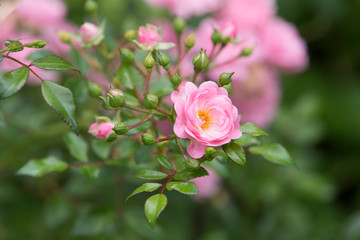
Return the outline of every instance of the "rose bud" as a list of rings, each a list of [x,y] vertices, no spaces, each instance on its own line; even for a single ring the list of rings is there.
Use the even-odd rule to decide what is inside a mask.
[[[82,39],[84,43],[87,43],[95,39],[99,34],[99,30],[97,26],[91,23],[86,22],[86,23],[83,24],[80,29],[80,34]]]
[[[149,52],[149,53],[145,59],[144,60],[144,65],[147,71],[150,72],[151,72],[153,67],[154,67],[155,63],[155,61],[153,57],[151,52]]]
[[[206,55],[206,50],[201,49],[199,53],[193,58],[192,62],[195,68],[198,69],[202,70],[206,69],[209,63],[209,60],[207,56]]]
[[[88,83],[88,87],[89,95],[92,97],[96,98],[101,94],[102,90],[101,86],[98,84],[94,83],[90,81],[86,82]]]
[[[179,77],[178,73],[177,73],[173,75],[170,80],[173,85],[175,88],[179,86],[181,84],[182,80],[180,76]]]
[[[239,57],[250,56],[252,54],[254,47],[252,46],[248,47],[246,47],[242,49],[242,52],[241,52]]]
[[[232,91],[232,88],[231,83],[223,86],[222,87],[226,89],[229,95]]]
[[[124,35],[124,37],[127,41],[131,41],[136,39],[137,37],[137,32],[134,30],[127,30]]]
[[[116,134],[121,135],[125,134],[128,130],[128,127],[124,124],[126,123],[121,122],[117,122],[119,123],[116,123],[113,129]]]
[[[134,57],[133,52],[128,49],[125,48],[121,48],[120,51],[120,56],[122,61],[127,63],[131,63],[133,61]]]
[[[221,42],[222,40],[222,36],[220,32],[216,29],[214,29],[214,31],[211,37],[211,41],[212,40],[214,46]]]
[[[212,147],[207,147],[205,152],[205,156],[204,154],[206,161],[210,161],[214,159],[216,156],[216,150]]]
[[[174,21],[173,22],[173,27],[175,31],[176,32],[180,34],[184,29],[186,27],[186,23],[185,20],[179,17],[175,17]]]
[[[234,72],[230,73],[222,73],[219,78],[220,87],[221,86],[223,86],[231,83],[232,82],[231,78],[234,73]]]
[[[58,34],[59,38],[61,41],[61,42],[69,44],[70,42],[71,44],[71,37],[69,33],[65,31],[59,31]]]
[[[237,26],[235,22],[233,21],[228,21],[221,25],[220,32],[222,36],[222,40],[224,44],[226,44],[230,42],[232,40],[236,38],[237,34]]]
[[[168,56],[167,55],[160,52],[159,53],[159,57],[158,61],[161,66],[164,66],[162,67],[166,70],[169,70],[170,66],[169,65],[170,60]]]
[[[108,98],[108,102],[111,107],[116,108],[120,107],[123,104],[124,100],[124,95],[122,91],[118,89],[111,89],[107,94]]]
[[[160,35],[159,35],[157,27],[153,26],[155,25],[147,24],[146,27],[142,26],[138,29],[138,41],[143,44],[145,45],[152,46],[158,42],[160,41]]]
[[[116,140],[117,138],[117,134],[115,132],[111,132],[106,138],[107,143],[108,142],[112,142]]]
[[[143,102],[144,106],[148,109],[153,109],[158,105],[158,101],[159,101],[157,96],[153,94],[144,94],[144,97]]]
[[[184,40],[185,50],[188,51],[195,45],[195,32],[192,33],[186,36]]]
[[[89,128],[88,132],[98,138],[107,138],[108,135],[113,132],[113,130],[114,124],[110,122],[103,122],[101,123],[93,123]]]
[[[93,0],[87,0],[85,4],[85,11],[88,13],[93,13],[93,12],[97,11],[98,7],[98,4]]]
[[[154,137],[151,133],[146,133],[142,135],[141,138],[144,145],[151,145],[155,143],[156,141]]]

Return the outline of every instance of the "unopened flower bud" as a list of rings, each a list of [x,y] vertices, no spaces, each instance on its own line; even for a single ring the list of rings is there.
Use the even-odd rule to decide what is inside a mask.
[[[226,89],[229,95],[231,93],[232,89],[231,83],[223,86],[222,87]]]
[[[151,145],[155,143],[156,141],[154,137],[151,133],[146,133],[142,135],[141,138],[144,145]]]
[[[125,48],[121,48],[120,51],[120,56],[122,61],[127,63],[131,63],[133,61],[134,57],[133,52],[128,49]]]
[[[124,37],[127,41],[131,41],[136,39],[137,37],[137,32],[134,30],[127,30],[124,35]]]
[[[211,37],[211,41],[212,40],[214,46],[221,42],[222,40],[222,36],[220,32],[216,29],[214,29],[214,31]]]
[[[190,34],[185,37],[184,42],[185,46],[185,50],[188,51],[195,45],[195,32],[194,32]]]
[[[144,97],[143,102],[144,106],[148,109],[154,109],[158,104],[158,97],[156,95],[152,94],[144,94]]]
[[[101,94],[102,90],[101,86],[98,84],[94,83],[90,81],[88,81],[88,89],[90,96],[95,98],[99,96]]]
[[[166,70],[169,70],[170,66],[169,65],[170,60],[168,56],[167,55],[160,52],[159,53],[159,57],[158,61],[161,66],[164,66],[162,67]]]
[[[85,43],[89,42],[93,40],[99,35],[99,31],[98,27],[94,24],[86,22],[80,28],[80,34],[83,41]]]
[[[111,132],[106,138],[107,143],[108,142],[112,142],[116,140],[117,138],[117,134],[115,132]]]
[[[223,44],[226,44],[230,42],[234,39],[236,38],[237,32],[237,26],[235,22],[233,21],[228,21],[221,25],[220,31],[222,35],[223,39],[222,40]]]
[[[124,95],[122,91],[118,89],[112,89],[107,93],[108,101],[109,105],[114,108],[118,108],[119,107],[123,104],[124,100]]]
[[[250,56],[252,54],[254,47],[252,46],[248,47],[243,48],[243,49],[239,57]]]
[[[184,29],[186,27],[186,23],[185,20],[179,17],[175,17],[174,21],[173,22],[173,26],[174,30],[178,33],[181,33]]]
[[[65,43],[70,44],[71,42],[71,37],[69,33],[65,31],[59,31],[58,34],[59,37],[62,42]]]
[[[145,28],[144,26],[139,27],[137,35],[138,37],[138,41],[142,44],[149,46],[152,46],[160,41],[160,36],[158,31],[159,31],[157,27],[153,25],[149,24],[147,24]]]
[[[154,66],[155,65],[155,61],[153,57],[151,52],[149,52],[149,53],[145,59],[144,60],[144,65],[145,67],[148,72],[152,71],[152,69]]]
[[[207,147],[205,153],[205,159],[208,161],[210,161],[214,159],[216,155],[216,150],[212,147]]]
[[[179,77],[178,73],[177,73],[173,75],[170,80],[174,87],[177,87],[181,84],[182,80],[180,76]]]
[[[32,43],[27,44],[27,47],[32,48],[42,48],[46,46],[48,42],[47,42],[40,40],[36,40],[34,41],[30,42]]]
[[[231,78],[234,73],[234,72],[230,73],[222,73],[219,78],[220,87],[221,86],[223,86],[231,83],[232,79],[231,81]]]
[[[93,12],[97,11],[98,7],[98,4],[93,0],[87,0],[85,4],[85,11],[89,13],[93,13]]]
[[[192,62],[195,68],[198,69],[202,70],[206,69],[209,63],[209,60],[207,56],[206,55],[206,50],[201,49],[199,53],[192,59]]]
[[[23,50],[24,49],[23,45],[20,41],[16,40],[12,41],[14,40],[6,40],[4,43],[6,47],[7,47],[9,52],[18,52]]]
[[[113,129],[114,131],[117,135],[121,135],[125,134],[128,130],[128,127],[124,124],[126,123],[121,122],[117,122],[119,123],[116,123]]]

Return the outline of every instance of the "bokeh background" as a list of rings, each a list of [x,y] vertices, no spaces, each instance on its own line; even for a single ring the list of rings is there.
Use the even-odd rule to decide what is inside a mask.
[[[207,240],[246,239],[281,240],[360,239],[360,46],[359,16],[360,0],[278,0],[278,15],[295,24],[307,43],[310,62],[306,71],[295,75],[281,75],[282,98],[278,113],[268,130],[273,140],[283,143],[299,166],[295,168],[271,164],[258,157],[249,157],[247,168],[229,165],[222,173],[221,189],[211,198],[200,201],[172,192],[168,194],[169,204],[158,220],[158,224],[154,230],[149,227],[143,214],[143,204],[148,194],[136,196],[125,205],[125,197],[142,182],[132,178],[133,172],[127,172],[124,167],[102,166],[99,178],[90,181],[73,169],[61,174],[50,174],[38,179],[15,175],[16,171],[30,159],[54,154],[73,162],[63,139],[63,133],[69,130],[52,110],[42,101],[39,86],[26,86],[20,94],[0,102],[0,239],[34,239],[38,240],[93,239],[111,240],[116,239],[196,239]],[[168,11],[153,8],[141,1],[127,0],[101,0],[99,14],[108,19],[107,32],[114,39],[121,36],[125,30],[139,27],[156,19],[171,19]],[[91,137],[85,133],[92,114],[89,108],[93,102],[82,89],[82,81],[73,81],[67,76],[64,83],[78,93],[80,124],[83,136],[90,141]],[[67,19],[77,26],[92,18],[84,11],[84,1],[65,0],[68,8]],[[137,149],[136,161],[146,161],[148,149],[132,143],[123,142],[128,150]],[[194,17],[189,20],[190,25],[196,26],[204,17]]]

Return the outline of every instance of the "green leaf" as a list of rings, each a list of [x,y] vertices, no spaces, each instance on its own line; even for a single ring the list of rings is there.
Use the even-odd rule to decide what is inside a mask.
[[[120,80],[120,83],[126,87],[127,88],[133,89],[134,87],[133,79],[134,75],[134,70],[132,65],[130,64],[122,64],[120,68],[118,69],[117,73],[116,73]]]
[[[125,135],[128,136],[136,134],[140,132],[143,132],[151,127],[152,125],[150,121],[148,121],[136,127],[129,130]],[[126,120],[124,122],[126,126],[130,126],[139,122],[143,119],[140,118],[134,118]]]
[[[161,154],[160,154],[156,156],[156,159],[159,164],[165,168],[172,170],[174,170],[173,166],[172,165],[165,155]]]
[[[27,80],[29,75],[29,70],[26,66],[19,68],[7,73],[0,78],[0,100],[11,96],[17,92],[23,87]]]
[[[170,190],[175,190],[181,193],[191,195],[200,193],[196,186],[195,183],[191,182],[171,182],[166,185],[167,190],[172,191]]]
[[[158,217],[162,211],[163,211],[167,204],[167,197],[163,194],[157,194],[148,198],[145,203],[145,209],[144,207],[145,216],[151,227],[153,228]]]
[[[227,156],[233,161],[238,164],[242,166],[245,166],[246,164],[246,158],[244,150],[241,146],[235,143],[231,142],[229,143],[222,146],[222,147]]]
[[[96,155],[102,159],[107,159],[109,157],[111,148],[111,144],[109,142],[94,140],[92,143],[92,148]]]
[[[144,179],[159,180],[166,178],[168,175],[165,173],[153,170],[147,169],[143,169],[135,175],[135,177]]]
[[[154,94],[158,97],[162,97],[169,94],[173,92],[174,90],[173,86],[169,80],[165,78],[160,78],[151,82],[150,87],[150,92]]]
[[[174,175],[173,179],[175,180],[179,180],[184,181],[204,176],[209,175],[207,171],[203,168],[201,167],[197,169],[186,169],[179,172]]]
[[[68,124],[77,134],[79,133],[78,126],[76,120],[76,106],[72,92],[68,89],[53,82],[49,81],[44,81],[41,85],[42,94],[46,102],[53,108],[57,111],[66,124]]]
[[[34,66],[42,69],[49,70],[74,70],[79,72],[79,70],[72,65],[72,64],[60,57],[56,56],[44,56],[46,57],[39,58],[33,61],[30,66]]]
[[[275,163],[296,166],[296,164],[291,157],[287,151],[282,145],[278,144],[272,144],[268,145],[256,146],[249,148],[249,152],[253,154],[260,155],[261,155],[266,159],[270,161]]]
[[[23,44],[17,40],[13,41],[14,40],[6,40],[4,43],[7,48],[10,49],[7,51],[12,52],[18,52],[23,50],[25,48],[21,45]]]
[[[4,113],[0,112],[0,127],[5,127],[6,125],[5,119],[3,114]]]
[[[177,46],[173,43],[171,42],[164,42],[156,44],[156,49],[161,50],[165,50],[175,47],[173,46]]]
[[[240,126],[240,129],[242,133],[246,133],[251,135],[254,136],[269,136],[266,132],[261,129],[254,124],[250,122],[248,122]]]
[[[99,167],[91,165],[87,165],[89,166],[86,166],[78,168],[78,171],[83,174],[89,179],[87,180],[92,180],[90,181],[97,179],[99,177],[100,171]]]
[[[241,137],[233,141],[236,143],[242,146],[256,145],[260,144],[260,142],[257,138],[252,136],[248,134],[243,134]]]
[[[87,162],[88,160],[87,151],[88,153],[88,146],[86,142],[79,136],[76,135],[72,132],[66,132],[64,136],[64,140],[72,156],[78,160],[82,162]]]
[[[127,197],[125,201],[126,201],[131,197],[139,193],[144,192],[152,192],[158,189],[162,184],[158,183],[144,183],[144,184],[137,188]]]
[[[17,171],[17,174],[22,175],[27,175],[35,177],[40,177],[50,172],[61,172],[67,169],[68,167],[67,163],[64,162],[52,156],[48,156],[48,157],[41,159],[33,159],[26,163],[22,168]]]

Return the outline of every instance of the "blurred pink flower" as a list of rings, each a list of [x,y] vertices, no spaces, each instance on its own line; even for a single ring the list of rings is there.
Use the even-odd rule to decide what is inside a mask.
[[[157,6],[166,8],[172,13],[176,15],[184,18],[188,18],[194,15],[202,15],[206,13],[215,11],[216,10],[223,4],[223,0],[147,0],[148,3]]]
[[[238,29],[237,25],[234,21],[228,20],[221,25],[220,29],[220,33],[221,33],[223,37],[230,37],[234,39],[236,38]]]
[[[294,25],[291,24],[282,19],[278,18],[268,22],[263,29],[262,35],[262,40],[267,52],[267,57],[270,63],[283,70],[289,72],[298,72],[304,70],[308,64],[308,60],[306,44],[304,40],[302,39]]]
[[[239,128],[240,119],[237,109],[233,105],[225,89],[217,86],[217,84],[211,81],[203,82],[198,88],[193,82],[185,82],[179,87],[179,91],[174,91],[171,96],[177,116],[174,126],[174,132],[179,138],[188,138],[191,142],[187,150],[191,157],[195,158],[199,158],[203,156],[207,146],[220,146],[227,143],[233,139],[239,138],[242,134]]]
[[[220,183],[221,179],[220,178],[217,174],[216,172],[209,168],[206,168],[207,172],[208,170],[209,175],[197,178],[190,180],[190,182],[194,182],[198,189],[200,193],[196,195],[194,195],[194,198],[200,201],[202,201],[211,197],[219,191],[220,187]]]
[[[109,134],[113,132],[114,124],[110,122],[105,122],[103,123],[94,123],[91,125],[90,126],[88,132],[98,138],[106,138]]]
[[[250,66],[247,76],[239,81],[234,81],[232,85],[232,92],[230,96],[233,101],[233,104],[237,107],[240,114],[242,114],[241,119],[242,124],[246,122],[252,122],[262,128],[267,127],[273,120],[278,108],[280,97],[280,91],[276,71],[268,66],[259,64]]]
[[[86,22],[80,28],[80,34],[82,39],[84,43],[86,43],[94,39],[98,36],[99,32],[99,31],[98,27],[94,24]]]
[[[160,41],[160,36],[157,30],[157,27],[153,25],[149,24],[147,24],[146,27],[142,26],[138,29],[138,41],[143,44],[150,46],[151,46]]]
[[[260,27],[270,20],[274,16],[276,12],[276,4],[274,0],[227,0],[224,4],[220,11],[219,16],[220,19],[230,19],[236,22],[239,27],[244,30],[250,30],[252,31]]]

